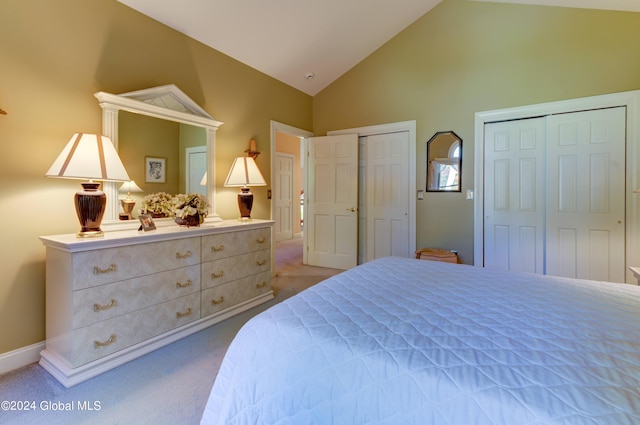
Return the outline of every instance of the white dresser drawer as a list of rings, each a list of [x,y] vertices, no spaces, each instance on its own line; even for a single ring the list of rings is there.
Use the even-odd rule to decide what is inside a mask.
[[[272,299],[270,236],[273,222],[255,219],[247,223],[234,220],[191,228],[178,227],[168,223],[151,232],[139,232],[132,229],[105,231],[103,237],[82,239],[73,234],[67,234],[41,237],[47,252],[46,277],[46,347],[41,353],[40,365],[66,387],[72,386],[163,346]],[[206,318],[201,312],[206,305]]]
[[[73,328],[75,329],[126,314],[130,312],[196,292],[200,291],[200,268],[197,264],[192,266],[162,272],[141,277],[80,290],[73,293]]]
[[[73,289],[77,290],[136,277],[196,264],[200,263],[200,238],[196,237],[134,245],[80,252],[74,254],[72,261],[72,269]]]
[[[271,228],[263,228],[210,235],[202,237],[202,262],[234,256],[240,254],[266,249],[270,247],[270,236]]]
[[[221,259],[214,261],[206,262],[201,265],[202,269],[202,288],[205,289],[220,285],[240,278],[246,276],[259,273],[270,269],[270,249],[263,250]]]
[[[200,293],[198,292],[124,315],[75,330],[68,340],[69,345],[57,347],[64,355],[71,367],[77,367],[145,340],[191,322],[200,318]]]
[[[201,309],[203,317],[222,311],[239,303],[250,299],[271,290],[270,279],[270,270],[256,274],[202,291],[202,307]]]

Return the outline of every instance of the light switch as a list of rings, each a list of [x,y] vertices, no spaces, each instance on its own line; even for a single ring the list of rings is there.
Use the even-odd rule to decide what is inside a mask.
[[[466,199],[469,200],[473,200],[474,198],[474,194],[473,190],[467,190],[466,193]]]

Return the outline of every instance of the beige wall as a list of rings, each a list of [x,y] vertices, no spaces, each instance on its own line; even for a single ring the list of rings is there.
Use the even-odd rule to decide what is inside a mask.
[[[142,115],[124,112],[119,113],[118,121],[119,131],[118,139],[120,156],[129,176],[144,192],[140,196],[155,192],[180,193],[179,163],[180,159],[179,141],[181,125],[178,123]],[[148,156],[164,158],[166,162],[166,183],[146,183],[144,158]],[[136,210],[142,206],[138,203]]]
[[[270,119],[300,128],[311,129],[311,97],[304,94],[164,26],[113,0],[3,0],[0,15],[0,107],[9,114],[0,116],[0,210],[4,213],[0,225],[1,244],[0,271],[0,354],[44,340],[45,250],[37,236],[75,232],[79,229],[73,206],[73,195],[79,188],[79,182],[45,178],[44,174],[74,132],[101,132],[101,110],[93,93],[99,91],[119,93],[173,83],[198,103],[215,119],[225,122],[217,132],[218,185],[223,181],[234,156],[243,155],[251,138],[257,139],[261,153],[258,163],[262,170],[269,170]],[[218,187],[218,212],[224,219],[237,217],[236,192],[234,188]],[[256,201],[252,215],[257,218],[270,218],[270,205],[266,197],[267,187],[255,188]]]
[[[640,13],[631,13],[490,3],[461,0],[444,0],[439,5],[316,96],[313,101],[313,132],[319,136],[333,130],[409,120],[417,120],[417,189],[426,189],[426,142],[438,131],[453,130],[463,139],[462,193],[425,193],[424,200],[417,202],[417,246],[458,249],[464,263],[473,263],[473,202],[465,200],[465,191],[474,187],[474,113],[481,111],[609,93],[640,89]]]

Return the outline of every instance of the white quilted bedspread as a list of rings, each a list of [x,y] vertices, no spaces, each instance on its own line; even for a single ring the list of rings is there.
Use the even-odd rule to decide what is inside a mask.
[[[640,288],[635,286],[522,274],[491,272],[470,266],[397,258],[382,258],[337,275],[273,307],[246,323],[230,346],[217,377],[202,419],[202,424],[351,424],[426,424],[449,425],[498,424],[520,425],[533,424],[640,424]]]

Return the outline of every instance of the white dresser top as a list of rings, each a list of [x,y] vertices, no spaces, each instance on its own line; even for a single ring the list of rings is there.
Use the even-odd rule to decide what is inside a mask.
[[[39,238],[46,247],[72,252],[76,252],[143,243],[202,236],[233,231],[246,230],[273,225],[273,221],[269,220],[252,219],[249,221],[229,220],[206,222],[197,227],[178,226],[177,224],[159,226],[154,230],[145,232],[134,230],[105,231],[104,236],[95,238],[78,238],[75,233],[47,236],[43,236]]]

